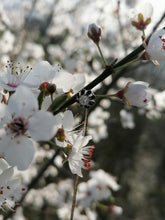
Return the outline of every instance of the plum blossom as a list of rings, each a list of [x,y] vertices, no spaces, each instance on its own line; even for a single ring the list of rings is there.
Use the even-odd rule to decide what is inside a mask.
[[[20,183],[19,179],[13,179],[14,169],[13,167],[9,167],[9,166],[5,160],[1,158],[0,161],[0,209],[5,213],[10,210],[14,212],[13,206],[17,203],[13,200],[17,199],[14,197],[17,197],[16,192],[18,192],[18,188],[20,188],[20,189],[21,195],[25,189],[20,187]]]
[[[79,192],[78,196],[78,200],[81,205],[90,206],[92,202],[96,201],[100,201],[104,199],[107,199],[112,195],[111,190],[116,191],[118,191],[120,188],[119,184],[117,183],[115,178],[109,174],[104,171],[100,169],[99,170],[90,172],[90,178],[87,182],[83,182],[79,184],[78,190]]]
[[[56,133],[57,129],[58,121],[50,112],[46,112],[42,110],[38,111],[38,105],[37,100],[31,91],[27,88],[23,86],[19,86],[9,100],[8,106],[4,104],[0,103],[0,155],[6,159],[9,164],[13,166],[17,166],[19,170],[23,170],[27,169],[33,158],[35,150],[35,142],[32,140],[39,141],[46,141],[51,139]]]
[[[127,111],[123,109],[120,111],[120,120],[123,128],[127,128],[132,129],[135,127],[134,118],[132,113]]]
[[[24,81],[32,69],[28,65],[26,68],[22,68],[22,67],[19,62],[17,65],[15,65],[9,61],[7,61],[7,65],[5,66],[6,70],[6,72],[1,74],[0,81],[0,86],[4,89],[8,91],[15,91],[18,86],[23,84]]]
[[[149,56],[150,59],[154,61],[155,61],[155,60],[159,62],[160,61],[165,60],[165,28],[163,28],[153,33],[149,41],[147,46],[146,51]]]
[[[91,165],[90,163],[93,152],[95,147],[93,146],[86,146],[90,139],[91,141],[92,137],[93,136],[86,136],[84,137],[81,132],[78,136],[77,134],[72,134],[70,140],[64,150],[64,151],[67,156],[67,161],[68,159],[70,169],[73,174],[77,174],[78,176],[83,177],[81,169],[83,168],[84,169],[89,170],[89,169]]]
[[[145,82],[141,81],[138,81],[133,83],[131,82],[127,83],[126,87],[115,94],[115,96],[123,100],[123,102],[129,104],[127,105],[139,107],[141,108],[146,106],[151,99],[151,94],[147,91],[149,84]]]
[[[65,145],[65,141],[70,139],[70,135],[74,127],[74,120],[73,113],[69,110],[66,111],[62,114],[64,115],[60,114],[56,116],[59,117],[59,128],[56,135],[56,144],[59,146],[63,146]]]
[[[62,69],[59,65],[53,66],[52,66],[46,61],[40,61],[34,65],[33,69],[28,77],[27,77],[26,81],[27,85],[35,87],[38,91],[39,86],[43,83],[46,82],[50,84],[54,84],[56,87],[56,94],[60,95],[61,94],[69,92],[72,90],[75,93],[81,89],[84,85],[85,83],[85,79],[84,75],[80,74],[71,74]]]

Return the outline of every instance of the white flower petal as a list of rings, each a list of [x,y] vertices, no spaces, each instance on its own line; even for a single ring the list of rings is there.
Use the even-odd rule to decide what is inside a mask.
[[[0,170],[2,170],[2,171],[8,168],[9,166],[7,162],[2,158],[0,158]]]
[[[78,176],[83,177],[81,169],[82,168],[78,162],[74,160],[67,160],[69,161],[69,165],[70,169],[73,174],[77,174]]]
[[[161,29],[152,34],[152,35],[147,46],[147,51],[149,54],[152,60],[156,60],[158,61],[165,60],[165,50],[163,45],[165,45],[164,41],[163,41],[165,38],[165,29],[163,29],[165,28]]]
[[[34,156],[35,151],[35,147],[33,143],[30,139],[25,137],[20,137],[22,138],[18,138],[11,140],[10,146],[12,146],[6,150],[5,154],[5,158],[10,165],[13,166],[18,166],[16,167],[20,170],[26,170],[32,161]]]
[[[25,83],[29,85],[35,86],[36,88],[42,83],[45,81],[48,82],[50,77],[49,76],[52,70],[52,66],[46,61],[41,61],[37,63],[36,63],[33,68],[28,77],[26,78]]]
[[[73,113],[69,110],[68,110],[64,112],[63,121],[63,125],[64,129],[68,130],[66,131],[71,131],[73,128],[74,120]]]
[[[11,120],[11,115],[9,107],[7,105],[0,103],[0,127],[3,127],[4,123],[5,123],[10,120]]]
[[[4,170],[2,174],[0,176],[0,186],[2,186],[6,185],[7,181],[12,178],[13,174],[14,174],[14,170],[13,167],[11,167],[9,168]]]
[[[38,108],[38,103],[36,98],[32,92],[28,88],[23,86],[19,86],[16,90],[16,91],[11,97],[9,101],[8,105],[12,113],[18,116],[26,117],[29,116],[33,115],[34,113]]]
[[[50,140],[56,133],[57,132],[58,120],[56,122],[56,118],[49,112],[45,112],[41,110],[41,111],[36,112],[29,120],[29,131],[33,139],[37,141],[43,141]]]

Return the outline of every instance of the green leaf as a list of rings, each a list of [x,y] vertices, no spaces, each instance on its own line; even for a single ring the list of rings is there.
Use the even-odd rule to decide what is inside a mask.
[[[41,91],[38,97],[38,104],[40,110],[41,108],[46,95],[46,92],[45,91]]]
[[[147,18],[149,19],[146,19],[145,23],[148,25],[151,21],[151,18]]]
[[[50,106],[49,105],[48,111],[54,112],[60,108],[66,101],[68,99],[68,95],[66,94],[62,94],[62,95],[54,99],[54,100]]]
[[[137,22],[136,21],[132,21],[132,25],[136,27],[137,26]]]
[[[138,21],[140,22],[144,21],[144,18],[142,13],[139,13],[138,16]]]

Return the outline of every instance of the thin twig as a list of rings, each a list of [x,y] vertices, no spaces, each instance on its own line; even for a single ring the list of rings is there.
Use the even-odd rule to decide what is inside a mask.
[[[72,203],[71,215],[70,220],[73,220],[74,211],[76,203],[77,189],[79,180],[79,176],[77,174],[74,187],[74,191]],[[86,109],[85,112],[85,117],[83,131],[83,135],[84,137],[86,133],[87,121],[88,113],[88,109]]]
[[[123,28],[121,23],[120,14],[120,0],[118,0],[117,5],[118,3],[117,16],[118,20],[119,30],[121,38],[122,46],[126,56],[127,53],[127,47],[124,40],[123,33]]]
[[[86,86],[85,85],[84,89],[92,89],[101,82],[113,73],[113,68],[111,67],[107,67],[99,76]],[[114,68],[117,67],[121,66],[131,61],[136,58],[138,54],[144,50],[143,44],[141,44],[141,45],[129,54],[116,64],[115,63]],[[77,94],[76,94],[73,96],[67,101],[58,109],[53,113],[55,115],[72,104],[76,102],[76,100]],[[152,34],[157,28],[163,20],[165,17],[165,13],[164,13],[154,27],[151,33],[147,39],[146,40],[147,44]]]

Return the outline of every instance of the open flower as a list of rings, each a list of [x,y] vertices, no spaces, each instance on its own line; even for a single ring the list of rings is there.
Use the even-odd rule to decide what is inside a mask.
[[[94,146],[86,146],[88,143],[92,138],[92,136],[86,136],[84,137],[81,132],[79,135],[73,134],[72,135],[72,141],[70,137],[70,141],[66,147],[65,146],[64,152],[66,152],[67,157],[69,163],[69,167],[70,167],[72,173],[75,174],[80,175],[78,176],[83,177],[81,169],[83,168],[84,169],[89,170],[90,166],[91,166],[90,164],[91,158],[93,154]],[[67,151],[68,152],[70,153],[67,154]]]
[[[155,61],[159,61],[158,62],[162,60],[165,60],[165,28],[163,28],[159,30],[152,34],[152,35],[149,41],[147,46],[146,51],[149,56],[149,59],[154,61],[153,62],[155,63]]]
[[[87,182],[83,182],[79,184],[78,191],[79,191],[78,198],[77,198],[79,203],[84,206],[90,206],[92,202],[97,201],[106,200],[104,199],[109,199],[110,196],[112,196],[112,191],[117,191],[121,188],[120,187],[115,178],[108,173],[100,169],[96,171],[91,171],[89,175],[90,177],[90,178]]]
[[[17,197],[16,192],[18,192],[20,190],[23,194],[24,188],[20,188],[19,190],[20,183],[19,179],[13,179],[14,169],[13,167],[9,167],[5,160],[4,161],[1,157],[0,162],[0,208],[5,214],[7,211],[11,211],[15,212],[15,210],[13,210],[13,208],[16,203],[14,200],[17,199],[14,197]]]
[[[56,94],[61,94],[69,92],[70,92],[71,89],[75,93],[81,89],[84,86],[85,82],[85,78],[83,74],[71,74],[67,72],[58,65],[54,66],[52,66],[46,61],[40,61],[34,65],[33,69],[29,75],[26,80],[27,85],[31,87],[32,85],[37,89],[39,89],[40,85],[44,83],[51,84],[53,84],[56,88]]]
[[[38,109],[38,105],[37,100],[33,94],[27,87],[19,86],[16,91],[11,97],[8,103],[8,106],[4,104],[0,104],[0,155],[5,158],[10,165],[19,167],[17,169],[23,170],[27,169],[33,158],[35,150],[33,139],[36,141],[44,141],[49,140],[56,134],[57,128],[58,123],[56,119],[50,112],[46,112]]]
[[[129,104],[127,105],[133,106],[131,105],[138,107],[145,107],[151,99],[151,94],[147,91],[149,84],[145,82],[139,81],[138,81],[134,83],[131,82],[127,83],[126,87],[115,94],[115,96],[123,100],[123,102]]]
[[[1,74],[0,81],[0,86],[4,89],[8,91],[15,91],[18,86],[23,84],[24,82],[24,81],[30,72],[31,70],[32,69],[28,66],[25,67],[27,68],[22,68],[22,67],[19,62],[17,65],[15,65],[9,61],[7,61],[7,65],[5,66],[6,68],[6,72]]]
[[[74,121],[73,113],[69,110],[68,110],[66,111],[65,111],[63,115],[59,114],[55,117],[58,117],[59,123],[59,128],[56,135],[56,144],[59,146],[63,146],[65,145],[65,141],[71,139],[69,138],[71,133],[73,129]]]

